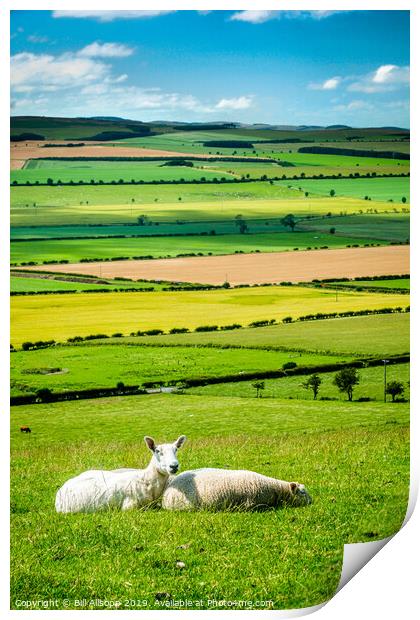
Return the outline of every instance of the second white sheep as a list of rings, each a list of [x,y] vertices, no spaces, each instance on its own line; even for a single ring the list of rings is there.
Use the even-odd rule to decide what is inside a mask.
[[[252,471],[205,468],[187,471],[169,480],[168,485],[162,495],[162,508],[169,510],[219,510],[236,508],[246,510],[285,506],[302,506],[310,504],[312,500],[304,485],[296,482],[289,482],[265,476]]]

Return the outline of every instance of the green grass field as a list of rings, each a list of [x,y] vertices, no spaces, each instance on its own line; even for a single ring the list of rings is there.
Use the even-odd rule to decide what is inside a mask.
[[[409,162],[386,159],[357,158],[340,155],[323,155],[292,153],[277,150],[272,152],[268,151],[258,152],[258,156],[267,158],[267,162],[251,162],[193,161],[193,167],[179,166],[165,166],[163,161],[136,162],[124,161],[96,161],[87,159],[79,161],[29,159],[23,169],[11,171],[10,183],[46,183],[48,179],[65,183],[82,181],[86,183],[101,181],[105,183],[123,181],[128,182],[141,180],[146,181],[199,180],[228,179],[245,177],[258,178],[264,175],[270,178],[286,177],[290,179],[316,175],[359,174],[373,173],[378,174],[398,174],[409,171]],[[227,155],[231,153],[222,149],[222,154]],[[142,157],[142,150],[139,149],[138,157]],[[52,151],[48,156],[55,156]],[[245,155],[252,156],[252,152]]]
[[[74,599],[108,599],[112,601],[141,600],[134,608],[158,609],[157,592],[167,592],[172,599],[204,600],[200,608],[211,609],[210,599],[269,601],[268,607],[284,609],[315,605],[333,596],[340,577],[344,543],[378,540],[396,532],[404,519],[407,504],[409,476],[408,406],[376,403],[296,402],[274,399],[218,398],[198,396],[159,395],[20,407],[12,410],[12,488],[11,608],[17,607],[16,599],[58,599],[58,608],[69,598],[69,608],[75,608]],[[157,509],[122,513],[114,511],[90,515],[59,515],[54,512],[54,492],[68,478],[88,468],[144,467],[149,457],[141,438],[146,433],[168,441],[185,432],[189,442],[179,455],[182,469],[210,466],[254,469],[267,475],[305,482],[314,500],[310,507],[254,513],[234,512],[164,513]],[[30,424],[33,433],[25,435],[18,431],[21,424]],[[178,559],[186,563],[183,571],[175,567]]]
[[[28,161],[24,169],[11,171],[11,184],[15,181],[19,183],[34,182],[46,183],[48,178],[56,181],[68,182],[72,181],[76,183],[80,181],[90,183],[90,180],[108,182],[122,180],[129,183],[132,179],[139,181],[161,180],[166,181],[183,179],[188,181],[195,180],[221,178],[232,178],[233,174],[217,170],[217,166],[206,168],[179,166],[164,166],[165,161],[143,162],[93,161],[88,159],[84,161],[67,161],[33,159]],[[273,165],[280,171],[279,166]],[[49,155],[54,156],[53,152]]]
[[[381,213],[394,210],[387,203],[340,197],[335,198],[305,197],[293,190],[278,185],[260,182],[229,185],[214,185],[210,184],[174,186],[123,186],[41,187],[37,188],[15,187],[11,189],[11,226],[41,226],[137,223],[138,216],[145,215],[153,222],[233,220],[238,214],[250,219],[280,218],[289,213],[299,217],[311,215],[347,215],[365,213],[368,208]],[[405,207],[401,204],[400,213]]]
[[[403,196],[409,204],[410,200],[410,179],[406,177],[397,177],[393,178],[348,179],[318,180],[302,179],[293,183],[284,181],[278,182],[283,185],[290,186],[296,190],[307,191],[312,195],[320,195],[329,196],[332,189],[337,196],[351,197],[363,199],[367,196],[372,200],[377,201],[390,201],[401,204]]]
[[[218,349],[202,349],[187,347],[157,347],[135,346],[127,344],[86,344],[75,346],[64,346],[34,351],[20,351],[13,354],[11,374],[11,395],[34,393],[41,388],[48,388],[55,392],[104,387],[115,387],[119,381],[127,385],[141,385],[145,382],[157,382],[163,384],[189,378],[221,376],[231,374],[280,369],[285,362],[296,361],[303,366],[332,363],[343,360],[343,356],[332,356],[309,353],[300,355],[298,360],[293,352],[283,352],[258,350]]]
[[[309,401],[313,400],[313,392],[303,387],[304,382],[309,378],[305,376],[265,380],[265,387],[262,393],[262,398],[295,399]],[[358,370],[360,383],[354,387],[353,401],[356,401],[360,398],[369,398],[375,401],[384,401],[384,374],[383,367],[374,367]],[[239,397],[249,399],[256,396],[256,390],[253,386],[253,381],[247,382],[217,384],[201,387],[187,389],[186,394],[214,397]],[[394,381],[402,382],[405,388],[404,397],[408,399],[410,391],[408,385],[410,377],[410,371],[409,364],[397,364],[387,366],[387,383]],[[332,382],[336,373],[321,373],[320,377],[322,381],[319,390],[318,398],[325,397],[342,401],[347,401],[347,395],[340,392]],[[295,357],[294,361],[300,363],[300,357]],[[391,396],[387,396],[387,400],[391,402]]]
[[[355,356],[395,355],[408,352],[410,344],[409,314],[378,315],[299,322],[259,328],[220,332],[179,334],[123,339],[129,342],[171,346],[189,345],[194,346],[206,345],[219,346],[270,347],[289,350],[308,351]]]
[[[273,287],[204,291],[137,293],[93,293],[88,295],[72,294],[52,296],[20,296],[12,298],[12,344],[20,346],[21,342],[53,339],[61,341],[76,335],[82,336],[99,333],[110,335],[115,332],[121,332],[126,335],[141,330],[158,328],[166,331],[175,327],[195,327],[208,324],[225,325],[236,322],[246,326],[250,321],[272,319],[281,320],[287,316],[295,317],[316,312],[337,312],[349,310],[376,309],[387,307],[407,306],[407,296],[401,294],[342,291],[336,300],[335,290],[296,287]]]
[[[368,280],[360,280],[347,282],[345,283],[341,282],[331,283],[332,286],[349,286],[357,288],[368,288],[389,289],[393,289],[410,290],[410,278],[398,278],[400,279]]]
[[[210,236],[195,236],[132,238],[82,239],[25,241],[11,243],[10,259],[12,263],[21,263],[29,261],[41,262],[47,260],[57,260],[65,259],[75,263],[84,258],[101,258],[146,256],[155,257],[173,257],[180,254],[193,253],[216,254],[220,255],[238,252],[274,252],[295,249],[313,249],[321,247],[340,248],[355,244],[364,245],[368,239],[332,235],[328,233],[290,232],[258,234],[252,234],[252,227],[251,234],[245,234]]]
[[[162,288],[161,284],[140,281],[138,282],[133,281],[127,282],[115,280],[97,280],[93,279],[92,283],[88,282],[72,281],[71,276],[67,281],[55,279],[53,275],[47,278],[31,277],[29,273],[27,277],[13,276],[13,271],[10,281],[10,288],[11,292],[37,292],[84,291],[93,291],[99,289],[120,290],[118,289],[135,288],[157,290]]]
[[[397,213],[394,207],[383,213],[365,213],[357,215],[348,215],[317,218],[301,222],[298,227],[302,230],[322,232],[329,232],[331,228],[335,228],[335,234],[339,235],[356,236],[360,238],[374,238],[378,240],[398,241],[405,242],[410,240],[410,221],[409,216],[405,213]]]

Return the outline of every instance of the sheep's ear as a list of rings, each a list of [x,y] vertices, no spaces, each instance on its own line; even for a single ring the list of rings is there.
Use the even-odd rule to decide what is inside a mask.
[[[186,440],[186,436],[185,435],[181,435],[176,441],[174,444],[174,445],[176,449],[180,449]]]
[[[290,482],[290,489],[292,493],[296,493],[296,491],[298,487],[298,483],[294,482]]]
[[[149,436],[145,436],[144,439],[147,446],[152,452],[154,452],[156,448],[156,446],[155,442],[153,438]]]

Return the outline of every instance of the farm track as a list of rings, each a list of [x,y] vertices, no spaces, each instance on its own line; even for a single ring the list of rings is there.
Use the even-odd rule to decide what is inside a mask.
[[[294,282],[307,282],[313,279],[394,275],[409,273],[409,246],[402,245],[368,248],[355,248],[302,251],[296,252],[276,252],[260,254],[250,254],[147,260],[139,260],[65,264],[61,265],[37,265],[34,269],[41,271],[90,275],[106,278],[125,277],[137,279],[172,281],[220,285],[227,281],[232,285],[247,284],[267,284],[285,281]]]

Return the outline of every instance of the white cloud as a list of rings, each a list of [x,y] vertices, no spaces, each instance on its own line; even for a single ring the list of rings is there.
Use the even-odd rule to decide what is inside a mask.
[[[335,90],[340,84],[342,80],[342,78],[338,76],[332,78],[330,78],[320,83],[310,83],[308,86],[309,89],[314,90]]]
[[[230,20],[235,21],[240,21],[252,23],[254,24],[263,23],[272,19],[276,19],[280,17],[280,11],[259,10],[248,10],[246,11],[240,11],[233,14],[230,18]]]
[[[348,11],[331,11],[325,10],[311,11],[305,10],[307,11],[273,10],[246,10],[234,13],[230,18],[230,20],[237,21],[241,21],[256,24],[263,23],[275,19],[280,19],[284,17],[290,19],[311,19],[320,20],[331,16],[338,13],[344,13]]]
[[[246,110],[252,105],[253,97],[249,95],[229,98],[221,98],[217,101],[203,101],[191,94],[163,91],[159,88],[147,88],[126,84],[128,77],[126,73],[113,75],[112,66],[103,60],[127,56],[134,51],[127,46],[115,43],[102,43],[95,42],[79,50],[58,55],[23,52],[11,56],[11,83],[13,99],[15,107],[28,110],[42,102],[48,111],[55,112],[59,109],[61,114],[86,115],[88,109],[93,114],[116,115],[124,116],[147,110],[157,115],[184,112],[207,115],[211,113]]]
[[[107,10],[103,11],[99,10],[97,11],[63,10],[56,10],[51,14],[55,18],[90,18],[102,22],[108,22],[120,19],[142,19],[156,17],[175,12],[172,10],[137,10]]]
[[[379,84],[384,84],[409,83],[409,67],[401,67],[394,65],[381,65],[375,72],[373,76],[372,81]]]
[[[382,65],[372,72],[349,84],[348,90],[353,92],[376,93],[391,91],[396,90],[405,86],[408,86],[410,78],[410,71],[408,66],[400,66],[388,64],[389,65]]]
[[[73,54],[63,54],[59,56],[22,52],[11,57],[11,86],[17,90],[24,88],[35,88],[39,90],[46,87],[74,87],[76,83],[80,86],[105,77],[109,71],[109,67],[101,62],[88,58],[77,57]]]
[[[32,43],[47,43],[49,40],[47,36],[37,35],[29,35],[27,38],[28,41]]]
[[[115,78],[114,82],[116,83],[120,83],[126,81],[128,77],[128,75],[126,74],[121,74],[121,75],[116,78]]]
[[[130,56],[134,53],[134,49],[122,44],[114,43],[103,43],[93,42],[82,49],[78,52],[78,56],[92,58],[103,58],[126,57]]]
[[[362,110],[373,110],[374,106],[368,102],[361,100],[354,100],[346,104],[341,104],[334,107],[334,111],[343,112],[354,112]]]
[[[241,96],[236,98],[223,98],[216,104],[215,108],[219,110],[240,110],[247,109],[252,106],[252,96]]]

